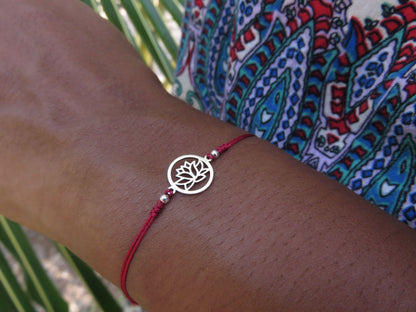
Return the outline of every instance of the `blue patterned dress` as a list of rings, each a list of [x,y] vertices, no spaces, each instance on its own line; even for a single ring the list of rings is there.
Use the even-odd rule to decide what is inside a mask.
[[[412,227],[416,227],[416,2],[400,0],[334,0],[187,0],[174,92],[196,108],[249,131],[283,149],[297,159],[326,174]]]

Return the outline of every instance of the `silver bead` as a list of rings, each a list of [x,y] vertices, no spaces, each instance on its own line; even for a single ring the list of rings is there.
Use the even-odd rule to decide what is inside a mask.
[[[170,199],[168,195],[164,194],[160,197],[160,201],[164,203],[165,204],[167,204],[168,203]]]
[[[220,154],[219,153],[217,150],[213,150],[212,152],[211,150],[211,156],[214,158],[218,158]]]

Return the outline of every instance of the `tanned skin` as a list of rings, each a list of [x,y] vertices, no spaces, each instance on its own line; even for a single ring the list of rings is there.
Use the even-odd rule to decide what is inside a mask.
[[[136,53],[120,32],[77,0],[0,0],[0,213],[66,245],[105,277],[117,285],[124,256],[150,210],[167,186],[166,169],[174,158],[189,153],[204,155],[220,144],[240,135],[243,131],[197,111],[166,93],[153,74],[140,60]],[[272,145],[257,138],[249,138],[238,144],[216,161],[214,182],[206,192],[195,196],[176,195],[149,230],[133,260],[127,282],[128,291],[148,312],[249,311],[414,311],[416,306],[416,236],[415,232],[337,183],[293,159]]]

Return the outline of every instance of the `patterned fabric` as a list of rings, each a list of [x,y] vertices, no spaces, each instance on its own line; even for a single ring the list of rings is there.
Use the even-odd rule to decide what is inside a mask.
[[[285,150],[299,160],[335,179],[412,227],[416,228],[416,8],[416,1],[355,0],[189,0],[187,4],[183,25],[184,29],[176,74],[175,93],[197,108],[247,130]]]

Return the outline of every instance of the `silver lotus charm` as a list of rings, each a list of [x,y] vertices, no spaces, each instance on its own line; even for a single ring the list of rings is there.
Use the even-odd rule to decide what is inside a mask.
[[[211,185],[213,178],[213,169],[208,159],[206,158],[194,155],[184,155],[175,159],[169,166],[167,174],[168,180],[172,189],[184,194],[197,194],[207,189]],[[172,171],[176,171],[174,178]]]

